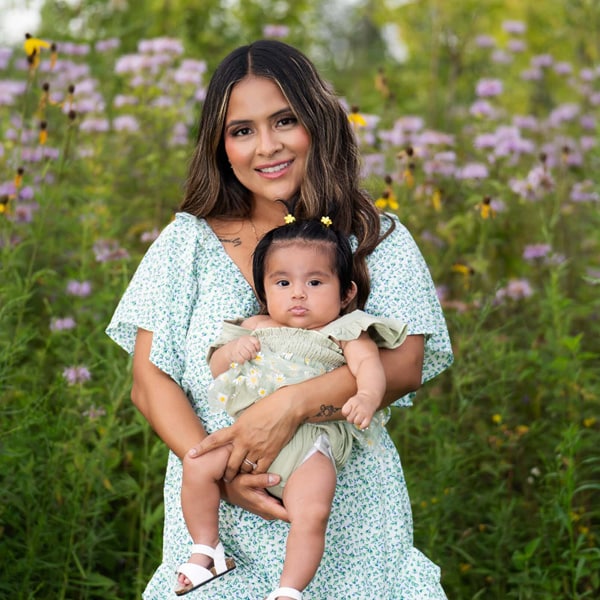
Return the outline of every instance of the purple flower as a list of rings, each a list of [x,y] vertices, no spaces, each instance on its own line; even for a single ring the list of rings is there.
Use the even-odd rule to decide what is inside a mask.
[[[125,259],[129,257],[128,251],[120,247],[117,241],[113,240],[99,240],[94,244],[93,248],[95,256],[97,262],[107,262],[115,260]]]
[[[547,68],[553,65],[555,59],[549,54],[541,54],[532,57],[530,62],[532,67],[537,68]]]
[[[155,227],[155,228],[150,231],[143,232],[140,237],[141,242],[152,242],[158,238],[159,232],[158,228]]]
[[[50,331],[61,331],[73,329],[76,325],[74,318],[69,316],[62,318],[52,318],[50,325]]]
[[[88,297],[91,293],[91,283],[88,281],[84,281],[70,280],[67,284],[66,290],[68,294],[79,297]]]
[[[496,301],[501,301],[507,298],[514,300],[524,299],[529,297],[533,294],[533,290],[528,280],[522,278],[518,279],[510,279],[506,286],[498,290],[495,295]]]
[[[497,116],[497,110],[486,100],[482,100],[480,99],[473,103],[469,109],[469,112],[472,116],[480,118],[493,118]]]
[[[531,68],[521,72],[521,78],[526,81],[538,81],[543,78],[543,74],[540,68]]]
[[[108,120],[104,118],[100,118],[86,117],[84,121],[80,124],[79,129],[84,132],[90,132],[94,133],[105,132],[109,130],[110,126]]]
[[[286,38],[289,34],[289,27],[282,25],[268,24],[263,26],[263,36],[271,38]]]
[[[75,385],[79,383],[83,383],[91,379],[91,375],[87,367],[83,366],[72,366],[66,367],[63,371],[63,376],[67,381],[68,385]]]
[[[525,246],[524,250],[522,255],[525,260],[530,261],[545,257],[550,253],[551,249],[550,244],[530,244]]]
[[[95,45],[95,50],[98,52],[104,52],[116,49],[120,46],[120,41],[117,37],[104,40],[99,40]]]
[[[505,32],[510,34],[519,35],[523,34],[526,30],[526,26],[524,22],[515,20],[506,20],[502,23],[502,27]]]
[[[580,120],[580,124],[584,130],[588,130],[588,131],[596,129],[596,120],[594,115],[586,114],[581,116]]]
[[[114,97],[113,104],[116,108],[120,108],[127,105],[136,105],[139,101],[137,97],[132,95],[127,95],[119,94]]]
[[[568,75],[572,73],[573,69],[572,65],[565,61],[559,61],[554,64],[554,71],[559,75]]]
[[[489,172],[487,166],[481,163],[468,163],[458,170],[456,174],[456,179],[476,179],[478,180],[487,178],[489,176]]]
[[[579,105],[574,103],[565,103],[552,110],[548,118],[549,125],[553,127],[559,127],[564,122],[573,121],[579,113],[580,109]]]
[[[513,60],[513,56],[507,52],[501,49],[497,49],[492,53],[491,58],[492,62],[499,64],[510,64]]]
[[[475,37],[475,43],[477,47],[482,48],[491,48],[495,47],[496,43],[493,37],[489,35],[482,34]]]
[[[503,85],[501,80],[495,79],[481,79],[476,85],[476,92],[477,96],[482,97],[491,97],[496,96],[502,93],[503,89]]]
[[[89,409],[85,410],[82,414],[87,417],[91,420],[94,420],[102,416],[106,416],[106,410],[102,407],[97,408],[94,404]]]
[[[507,43],[507,47],[511,52],[516,53],[520,53],[526,51],[526,43],[521,39],[510,38]]]
[[[113,119],[113,127],[115,131],[120,131],[137,132],[139,129],[139,122],[134,116],[130,115],[122,115]]]
[[[590,180],[585,180],[580,182],[575,183],[572,188],[570,194],[570,200],[574,202],[596,202],[600,200],[600,196],[598,192],[594,191],[594,183]]]

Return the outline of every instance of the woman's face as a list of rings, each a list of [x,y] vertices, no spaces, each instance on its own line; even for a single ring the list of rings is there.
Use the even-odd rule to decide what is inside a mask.
[[[225,121],[224,138],[226,154],[236,177],[253,195],[255,201],[289,199],[297,192],[304,177],[310,144],[309,134],[298,121],[278,86],[272,80],[249,75],[239,82],[232,89]]]

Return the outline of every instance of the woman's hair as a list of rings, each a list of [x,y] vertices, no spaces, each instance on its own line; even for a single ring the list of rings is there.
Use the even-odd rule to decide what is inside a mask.
[[[249,75],[267,78],[278,86],[296,117],[311,138],[305,174],[296,199],[296,218],[311,219],[330,214],[340,232],[346,235],[354,234],[358,242],[354,257],[354,277],[361,290],[358,297],[358,306],[363,307],[367,299],[369,278],[366,257],[394,227],[392,219],[386,233],[381,235],[380,212],[366,193],[360,187],[360,161],[357,140],[346,113],[330,86],[322,79],[309,59],[294,47],[275,40],[261,40],[233,51],[218,66],[208,86],[199,126],[197,144],[191,159],[184,197],[180,209],[199,217],[248,218],[251,211],[251,193],[238,181],[229,165],[224,142],[224,125],[232,87]]]
[[[285,247],[298,243],[321,247],[327,252],[331,254],[333,269],[340,282],[340,300],[345,300],[352,288],[353,278],[353,256],[351,247],[347,237],[335,228],[326,226],[317,219],[297,220],[292,223],[280,226],[266,233],[257,244],[253,257],[253,276],[256,295],[260,302],[262,310],[266,312],[266,298],[264,281],[265,277],[265,270],[270,252],[276,247]]]

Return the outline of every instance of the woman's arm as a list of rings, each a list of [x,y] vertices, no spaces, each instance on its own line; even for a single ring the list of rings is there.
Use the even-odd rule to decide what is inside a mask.
[[[244,458],[258,464],[257,473],[265,472],[281,449],[291,438],[300,424],[307,422],[319,422],[342,419],[341,407],[356,391],[356,380],[346,365],[316,378],[297,384],[283,387],[246,409],[232,426],[215,432],[191,449],[191,456],[199,455],[219,446],[229,444],[233,446],[225,476],[229,480],[238,473]],[[387,406],[395,400],[420,388],[424,349],[424,339],[422,335],[410,335],[401,346],[393,350],[380,350],[380,357],[386,376],[387,388],[381,407]]]
[[[133,359],[133,385],[131,395],[132,401],[160,437],[175,454],[181,458],[195,444],[206,437],[206,433],[183,390],[165,373],[156,367],[149,359],[153,335],[150,331],[138,328]]]
[[[207,436],[200,420],[196,414],[183,390],[167,375],[149,361],[153,333],[139,328],[134,351],[132,401],[160,437],[175,454],[181,458],[192,447]],[[220,483],[221,495],[224,499],[266,519],[288,520],[287,512],[280,502],[265,492],[265,488],[277,484],[281,478],[274,474],[245,474],[235,478],[236,473],[230,478],[234,481]]]

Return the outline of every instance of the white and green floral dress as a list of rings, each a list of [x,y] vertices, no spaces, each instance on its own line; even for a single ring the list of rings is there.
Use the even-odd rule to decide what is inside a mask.
[[[138,327],[154,332],[150,360],[184,389],[208,433],[231,424],[228,414],[211,410],[207,402],[207,389],[212,380],[206,359],[208,347],[219,334],[223,321],[247,318],[260,309],[253,291],[206,222],[188,214],[180,212],[148,250],[115,312],[106,333],[131,354]],[[325,554],[317,574],[304,592],[304,600],[444,600],[439,569],[413,546],[411,506],[397,451],[387,433],[381,439],[382,451],[372,452],[355,443],[348,461],[338,474],[338,483],[327,531]],[[365,310],[370,314],[393,318],[408,323],[408,334],[425,334],[426,340],[423,380],[428,380],[446,368],[453,360],[445,322],[427,266],[409,233],[398,221],[394,232],[384,240],[370,256],[371,294]],[[188,595],[189,600],[261,600],[277,586],[282,568],[289,525],[281,521],[268,521],[222,501],[220,513],[220,536],[228,554],[235,556],[237,569]],[[145,600],[174,599],[175,568],[189,558],[191,542],[180,507],[181,461],[170,452],[164,487],[165,516],[163,558],[144,593]],[[410,398],[399,399],[397,405],[410,405]]]

